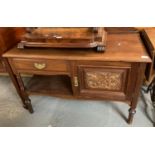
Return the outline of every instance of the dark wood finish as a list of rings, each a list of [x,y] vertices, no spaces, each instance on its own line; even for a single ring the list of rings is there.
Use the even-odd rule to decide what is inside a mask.
[[[17,42],[19,42],[22,34],[23,35],[25,33],[25,29],[23,28],[17,27],[19,28],[11,27],[1,27],[0,30],[0,73],[6,72],[6,70],[3,62],[2,61],[1,57],[3,53],[4,53],[11,48],[17,44]]]
[[[10,50],[2,56],[8,61],[12,71],[8,70],[12,79],[16,79],[15,85],[19,87],[15,89],[20,90],[23,99],[27,101],[26,104],[30,112],[32,112],[32,109],[30,101],[28,97],[31,94],[44,94],[65,97],[70,97],[78,99],[88,99],[115,100],[127,102],[130,107],[128,120],[128,124],[132,122],[135,111],[137,104],[138,96],[142,80],[144,77],[144,72],[146,63],[152,62],[143,43],[138,32],[129,34],[109,34],[107,42],[107,48],[105,53],[97,53],[92,49],[90,50],[82,49],[17,49],[16,47]],[[24,85],[21,79],[21,73],[35,74],[28,85]],[[34,63],[38,64],[34,67]],[[53,78],[50,77],[54,74]],[[59,76],[56,79],[55,76]]]
[[[13,46],[17,43],[17,40],[15,38],[15,32],[13,28],[0,28],[0,52],[1,54]]]
[[[24,28],[20,28],[6,27],[1,27],[0,30],[0,54],[4,53],[6,51],[11,48],[20,41],[21,35],[23,35],[24,31],[25,33]]]
[[[50,28],[39,28],[33,29],[24,35],[21,41],[18,45],[18,48],[31,47],[44,47],[60,48],[97,48],[97,51],[104,51],[105,47],[106,39],[106,33],[104,29],[105,28],[89,28],[85,27],[81,28],[66,28],[68,27],[60,28],[56,28],[52,27]]]
[[[14,29],[12,28],[0,28],[0,71],[1,73],[5,72],[5,68],[2,62],[1,55],[11,47],[17,43],[16,41],[15,43],[15,38],[14,40],[15,36]]]

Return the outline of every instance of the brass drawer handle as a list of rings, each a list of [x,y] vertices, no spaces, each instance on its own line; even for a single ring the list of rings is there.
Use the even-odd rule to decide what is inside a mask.
[[[34,63],[34,67],[37,69],[41,70],[45,68],[46,66],[46,64],[44,63]]]

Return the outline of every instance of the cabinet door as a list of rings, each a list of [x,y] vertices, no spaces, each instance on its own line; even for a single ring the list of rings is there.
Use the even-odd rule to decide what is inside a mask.
[[[130,76],[130,72],[131,68],[130,66],[126,67],[108,66],[92,66],[86,65],[88,66],[82,65],[80,66],[78,66],[78,72],[77,77],[78,75],[78,80],[79,84],[78,89],[79,96],[81,96],[87,98],[99,98],[119,100],[125,100],[127,96],[128,89]]]

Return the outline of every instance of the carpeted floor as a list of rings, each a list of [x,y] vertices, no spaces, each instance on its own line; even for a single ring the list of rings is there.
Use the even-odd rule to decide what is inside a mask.
[[[102,101],[70,100],[44,96],[31,96],[32,104],[35,110],[34,114],[31,114],[26,110],[22,107],[21,101],[16,92],[15,88],[11,82],[9,77],[1,76],[0,79],[0,126],[3,127],[45,127],[128,127],[133,126],[138,127],[142,126],[143,127],[153,127],[153,120],[155,120],[155,111],[152,106],[150,100],[149,95],[145,94],[140,96],[136,114],[132,125],[128,125],[125,121],[128,115],[128,109],[129,109],[128,105],[120,102]],[[143,98],[145,98],[146,102],[143,101]]]

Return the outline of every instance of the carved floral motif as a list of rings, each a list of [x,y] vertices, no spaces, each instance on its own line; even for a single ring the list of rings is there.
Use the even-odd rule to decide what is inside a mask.
[[[94,71],[92,72],[86,72],[85,76],[85,80],[88,87],[91,88],[98,89],[113,90],[120,90],[121,88],[121,79],[122,73],[108,72],[98,71],[94,72]]]

